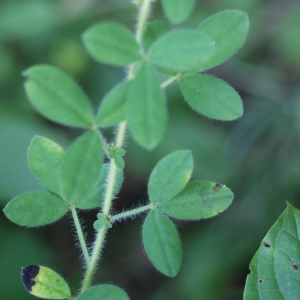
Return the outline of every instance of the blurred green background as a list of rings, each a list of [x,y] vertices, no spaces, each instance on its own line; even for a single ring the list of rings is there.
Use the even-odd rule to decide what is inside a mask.
[[[183,244],[183,263],[179,274],[173,279],[167,278],[157,272],[145,256],[141,240],[142,217],[128,223],[119,223],[110,231],[98,270],[96,282],[116,284],[126,290],[133,300],[145,299],[154,300],[172,299],[177,300],[230,300],[241,299],[250,261],[266,233],[285,208],[287,200],[300,209],[300,180],[300,6],[299,1],[287,0],[200,0],[188,21],[180,26],[197,27],[207,16],[225,9],[240,9],[249,12],[251,29],[246,44],[231,60],[207,73],[222,78],[236,88],[243,98],[245,113],[241,119],[227,123],[208,120],[193,112],[184,102],[178,87],[173,85],[167,89],[169,108],[169,124],[163,143],[150,153],[140,148],[127,136],[127,148],[124,187],[113,205],[116,213],[147,201],[146,185],[148,176],[159,158],[177,149],[192,149],[195,162],[194,179],[217,181],[230,187],[236,195],[232,205],[225,213],[208,221],[194,222],[176,222]],[[96,110],[104,94],[124,77],[126,71],[93,62],[82,47],[80,37],[82,32],[97,21],[110,20],[134,29],[136,9],[128,0],[2,0],[0,4],[0,204],[2,209],[12,197],[25,192],[42,190],[41,186],[29,169],[26,160],[27,149],[32,138],[37,134],[50,138],[65,147],[81,132],[54,124],[41,117],[29,104],[24,93],[21,71],[35,64],[52,64],[70,73],[88,94]],[[69,216],[52,225],[36,229],[21,228],[9,222],[4,215],[0,213],[0,298],[4,300],[16,299],[20,300],[33,299],[23,288],[20,278],[21,267],[33,263],[51,267],[67,279],[75,294],[82,279],[82,266],[74,228]],[[93,242],[92,224],[97,211],[82,212],[81,217],[86,228],[88,241]],[[152,19],[164,18],[159,1],[153,5]],[[111,136],[111,130],[106,130],[107,136]]]

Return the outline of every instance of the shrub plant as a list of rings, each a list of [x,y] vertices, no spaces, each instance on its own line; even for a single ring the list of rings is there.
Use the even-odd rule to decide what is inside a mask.
[[[162,6],[172,28],[164,21],[148,21],[153,0],[135,0],[138,11],[135,34],[120,24],[105,22],[94,25],[83,34],[82,39],[87,52],[98,62],[126,68],[128,76],[105,95],[95,115],[86,95],[72,78],[61,70],[49,65],[39,65],[31,67],[23,72],[28,99],[35,109],[46,118],[63,125],[79,128],[84,131],[66,151],[53,141],[41,136],[35,136],[29,146],[27,163],[48,192],[31,192],[17,196],[6,205],[4,212],[11,221],[21,226],[32,227],[42,226],[56,221],[68,213],[72,215],[83,257],[85,272],[81,290],[74,294],[61,276],[47,267],[33,264],[22,268],[21,276],[25,288],[35,296],[48,299],[75,299],[82,300],[111,299],[124,300],[129,298],[125,291],[112,284],[93,285],[93,279],[106,236],[116,221],[140,215],[146,216],[142,227],[142,238],[145,251],[155,268],[167,276],[173,277],[178,273],[181,263],[181,245],[179,236],[171,218],[186,220],[198,220],[210,218],[224,211],[233,201],[233,192],[223,184],[206,181],[189,182],[193,169],[193,155],[188,149],[177,149],[159,161],[151,172],[148,183],[149,203],[131,210],[115,214],[111,213],[113,202],[122,187],[125,149],[123,144],[127,129],[137,144],[150,151],[158,145],[164,136],[168,117],[167,102],[164,91],[171,83],[178,82],[185,100],[192,109],[211,119],[226,121],[235,120],[243,115],[242,102],[237,92],[223,80],[201,73],[226,61],[241,47],[247,36],[249,24],[247,15],[241,11],[229,10],[218,13],[205,20],[195,29],[184,29],[175,27],[188,17],[195,4],[196,0],[162,0]],[[96,237],[90,252],[78,216],[79,210],[98,209],[97,219],[94,223]],[[105,138],[102,128],[116,126],[115,137],[110,142]]]

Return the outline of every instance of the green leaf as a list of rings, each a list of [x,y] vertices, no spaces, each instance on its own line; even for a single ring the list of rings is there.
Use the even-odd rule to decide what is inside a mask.
[[[170,199],[176,195],[184,188],[191,176],[193,168],[193,158],[191,152],[187,150],[180,150],[172,153],[160,160],[154,168],[150,176],[148,187],[148,191],[150,199],[153,203],[163,202]]]
[[[220,64],[230,58],[242,45],[244,43],[248,33],[249,27],[249,20],[247,14],[244,12],[236,10],[228,10],[216,14],[212,16],[207,19],[199,26],[198,31],[199,32],[209,36],[213,39],[215,47],[214,53],[210,60],[207,61],[200,67],[198,71],[202,71],[210,68]]]
[[[64,156],[64,151],[59,145],[52,141],[46,138],[39,136],[35,136],[31,142],[28,151],[28,163],[31,169],[36,176],[50,193],[54,194],[59,196],[59,190],[57,174],[57,170]]]
[[[107,126],[112,126],[117,124],[126,119],[126,115],[125,104],[128,88],[130,81],[120,83],[113,88],[104,98],[101,103],[97,115],[97,124],[104,127]]]
[[[81,209],[90,209],[100,207],[102,202],[103,202],[103,197],[105,192],[109,169],[110,163],[106,163],[102,165],[101,171],[96,183],[93,186],[84,198],[81,204]],[[116,179],[116,183],[114,187],[114,196],[116,196],[119,192],[122,186],[124,178],[124,174],[122,170],[118,170]]]
[[[81,89],[70,76],[56,68],[46,65],[37,65],[26,70],[22,73],[26,78],[25,85],[25,89],[30,102],[43,116],[55,122],[66,125],[71,126],[87,128],[91,127],[94,123],[94,117],[91,107],[87,98]]]
[[[22,281],[27,291],[33,295],[39,297],[49,299],[69,299],[71,296],[70,288],[64,279],[58,274],[54,271],[48,268],[43,266],[33,265],[28,265],[22,269],[21,275]]]
[[[106,220],[106,215],[103,213],[98,213],[97,216],[98,219],[101,220]]]
[[[112,223],[108,222],[110,221],[105,221],[105,227],[108,229],[112,228]]]
[[[108,158],[113,159],[115,157],[115,153],[111,150],[109,150],[108,153]]]
[[[191,30],[174,30],[163,35],[153,43],[148,52],[150,62],[161,68],[183,73],[188,71],[191,69],[199,68],[212,57],[214,50],[213,40],[209,37],[197,31]]]
[[[78,300],[97,300],[101,299],[110,300],[129,300],[129,298],[125,291],[118,287],[110,284],[100,284],[102,285],[93,286],[84,291],[83,293],[79,295]]]
[[[167,32],[171,30],[170,29],[169,25],[162,21],[154,21],[147,23],[147,25],[142,39],[145,50],[148,50],[155,40],[156,40],[161,36]]]
[[[139,51],[139,47],[132,33],[126,28],[116,23],[108,22],[102,22],[104,23],[97,24],[88,29],[83,35],[83,41],[84,45],[89,53],[96,61],[108,64],[120,66],[126,66],[141,59],[141,56]]]
[[[167,110],[165,97],[160,87],[159,81],[151,65],[146,63],[141,68],[132,82],[128,93],[127,114],[131,133],[135,141],[143,147],[150,150],[156,147],[163,137],[165,131],[167,120]]]
[[[17,224],[22,226],[33,227],[45,225],[56,221],[66,214],[68,210],[68,205],[59,198],[55,196],[48,194],[40,192],[33,192],[29,193],[20,195],[13,199],[8,203],[4,209],[5,215],[13,222]]]
[[[161,211],[170,216],[178,219],[195,220],[206,219],[217,215],[224,211],[232,202],[233,198],[233,194],[231,190],[225,186],[217,183],[202,181],[200,182],[196,182],[188,183],[186,187],[178,194],[173,198],[165,202],[157,203],[157,206]]]
[[[206,75],[194,75],[183,77],[180,81],[180,86],[185,99],[190,106],[198,112],[209,118],[226,121],[234,120],[242,116],[243,112],[243,105],[240,97],[234,89],[221,79]]]
[[[123,156],[127,153],[126,152],[123,148],[118,148],[117,150],[116,148],[115,154],[118,156]]]
[[[114,158],[114,162],[117,168],[120,170],[124,169],[125,165],[125,163],[124,159],[120,156],[116,155]]]
[[[246,285],[244,293],[244,300],[254,300],[258,299],[265,300],[277,300],[298,299],[300,287],[300,250],[299,246],[300,238],[299,234],[300,230],[300,211],[288,203],[287,208],[272,227],[262,242],[258,250],[254,256],[250,264],[250,273],[247,277]]]
[[[87,204],[84,200],[88,193],[97,181],[98,177],[99,177],[103,161],[103,151],[101,142],[97,133],[93,131],[90,131],[78,138],[70,147],[67,151],[60,167],[59,182],[61,194],[66,202],[70,204],[74,204],[79,208],[86,208]]]
[[[104,227],[105,223],[105,220],[96,220],[93,225],[93,226],[95,230],[99,230]]]
[[[145,220],[142,233],[143,235],[143,243],[147,254],[150,260],[157,269],[164,274],[168,276],[173,277],[178,273],[181,263],[182,255],[180,240],[176,229],[174,225],[170,219],[157,210],[154,210],[149,213]]]
[[[111,223],[108,219],[106,215],[103,213],[98,213],[97,216],[98,220],[95,221],[93,227],[95,228],[93,229],[99,230],[105,226],[105,227],[109,229],[112,228],[112,224]]]
[[[185,1],[179,0],[162,0],[162,6],[165,14],[171,23],[175,25],[181,23],[187,19],[187,18],[191,13],[195,5],[196,1],[197,0],[183,0]]]

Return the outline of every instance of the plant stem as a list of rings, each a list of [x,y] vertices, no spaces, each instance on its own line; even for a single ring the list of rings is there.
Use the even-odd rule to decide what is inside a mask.
[[[82,291],[86,290],[91,284],[92,280],[96,267],[104,242],[107,229],[105,226],[99,230],[97,234],[89,264],[83,281],[82,287]],[[116,181],[117,169],[113,159],[112,158],[110,165],[105,196],[104,199],[104,203],[102,209],[102,211],[107,217],[110,213],[111,205],[112,203],[114,186]],[[151,1],[153,0],[143,0],[139,11],[138,18],[136,34],[135,36],[138,43],[141,44],[142,37],[145,26],[150,11]],[[126,131],[127,126],[127,122],[124,121],[119,124],[118,130],[116,136],[115,145],[118,149],[122,147]],[[133,79],[135,72],[135,65],[131,65],[128,74],[128,79]]]
[[[127,122],[125,121],[124,121],[119,124],[118,131],[116,139],[116,143],[115,144],[116,148],[122,148],[122,147],[124,140],[125,135],[127,126]]]
[[[109,151],[109,146],[106,141],[100,129],[97,128],[97,132],[100,139],[102,143],[102,145],[105,151]]]
[[[166,87],[175,81],[180,78],[181,74],[182,73],[178,73],[178,74],[172,77],[171,77],[162,83],[160,86],[162,89],[166,88]]]
[[[149,203],[151,204],[134,209],[121,213],[115,215],[109,218],[111,219],[108,220],[113,221],[130,216],[135,215],[150,209],[154,209],[155,205],[153,203]]]
[[[88,250],[85,241],[81,226],[79,221],[75,206],[71,205],[70,207],[72,214],[78,237],[82,251],[86,263],[86,267],[88,268],[90,263],[90,260]]]
[[[142,38],[146,24],[150,12],[151,2],[153,0],[143,0],[143,1],[140,8],[138,19],[137,27],[135,36],[137,41],[140,46],[142,42]]]
[[[114,188],[115,183],[117,174],[117,169],[116,167],[113,159],[111,159],[110,165],[107,182],[105,195],[104,199],[104,203],[102,209],[102,211],[107,217],[110,213],[111,203],[113,198],[113,194]]]
[[[104,241],[106,233],[107,228],[104,226],[98,231],[96,239],[94,245],[92,255],[90,259],[90,263],[85,275],[82,286],[81,290],[82,292],[87,289],[90,285],[96,268],[97,263]]]
[[[91,283],[93,275],[95,271],[98,260],[103,246],[107,229],[105,226],[98,231],[90,260],[89,268],[88,266],[83,283],[82,288],[82,292],[89,287]],[[103,206],[101,211],[107,216],[110,212],[111,204],[113,197],[113,191],[117,173],[117,169],[114,162],[112,158],[110,165],[107,183]],[[121,131],[119,129],[118,133]]]

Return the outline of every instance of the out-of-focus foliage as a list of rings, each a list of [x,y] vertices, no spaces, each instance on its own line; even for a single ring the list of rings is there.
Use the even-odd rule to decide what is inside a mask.
[[[199,0],[190,18],[178,28],[196,28],[206,17],[225,9],[242,9],[250,14],[250,34],[243,48],[226,63],[216,68],[209,70],[208,74],[223,79],[238,90],[244,104],[244,114],[242,118],[230,123],[208,120],[191,111],[184,101],[176,84],[167,88],[169,102],[169,120],[164,141],[158,148],[150,152],[144,150],[128,136],[126,145],[124,185],[114,207],[117,212],[147,199],[146,185],[149,175],[159,159],[178,149],[191,149],[194,159],[194,169],[192,178],[221,182],[229,186],[235,195],[234,203],[224,214],[209,221],[197,223],[176,223],[184,246],[181,270],[175,278],[169,279],[158,273],[147,260],[141,245],[141,219],[117,225],[110,233],[97,276],[97,283],[110,282],[124,288],[132,299],[240,300],[242,296],[249,263],[264,236],[286,206],[285,201],[291,202],[296,208],[300,208],[300,85],[299,34],[300,6],[298,1],[268,0]],[[81,34],[93,24],[100,21],[116,21],[132,30],[135,22],[135,8],[129,1],[79,0],[1,0],[0,7],[0,200],[2,209],[8,200],[22,193],[44,190],[27,165],[26,159],[28,146],[34,135],[42,135],[53,140],[65,148],[77,136],[79,131],[56,125],[42,118],[29,104],[23,88],[21,72],[37,63],[52,64],[69,73],[83,87],[96,110],[101,100],[113,85],[121,81],[125,74],[122,70],[93,62],[83,48],[81,42]],[[60,271],[70,284],[73,291],[78,288],[82,270],[78,256],[79,250],[73,247],[72,226],[67,217],[51,226],[38,230],[34,229],[28,230],[13,225],[0,214],[0,270],[5,274],[0,281],[1,299],[31,299],[22,286],[20,278],[21,265],[40,264]],[[93,237],[92,224],[96,218],[97,210],[81,214],[86,220],[89,242]],[[159,0],[155,5],[151,17],[168,21],[163,15]],[[105,133],[110,137],[110,129]]]

